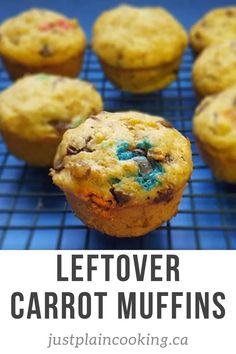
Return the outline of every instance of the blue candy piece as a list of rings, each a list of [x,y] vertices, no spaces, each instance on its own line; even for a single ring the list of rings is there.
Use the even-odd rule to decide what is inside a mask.
[[[124,152],[120,152],[119,155],[119,160],[128,160],[133,158],[133,153],[131,151],[128,151]]]
[[[119,152],[123,152],[127,151],[129,147],[129,143],[125,141],[121,140],[118,144],[117,150],[117,154],[121,153]]]
[[[119,160],[127,160],[132,158],[133,157],[133,153],[130,151],[128,151],[129,147],[129,143],[125,141],[120,141],[117,148],[117,156]]]
[[[160,181],[157,180],[157,176],[163,175],[165,171],[163,167],[160,163],[156,162],[155,162],[153,167],[154,167],[153,171],[149,173],[145,174],[143,174],[135,179],[146,191],[149,191],[157,185],[160,185]]]
[[[142,142],[137,143],[136,147],[140,149],[148,150],[149,149],[153,146],[152,145],[148,139],[148,138],[145,137]]]
[[[137,178],[136,176],[136,181],[147,191],[149,191],[157,185],[160,185],[160,181],[157,180],[157,176],[163,175],[165,171],[163,166],[158,162],[154,161],[150,162],[146,156],[140,156],[140,153],[136,151],[130,151],[129,148],[130,146],[128,142],[124,141],[120,141],[117,148],[117,156],[119,160],[128,160],[134,158],[139,167],[139,174]],[[141,149],[146,151],[152,147],[152,145],[146,137],[141,142],[137,143],[136,148]]]
[[[161,183],[156,179],[152,179],[146,180],[142,177],[137,177],[136,180],[146,191],[149,191],[155,187],[157,185]]]

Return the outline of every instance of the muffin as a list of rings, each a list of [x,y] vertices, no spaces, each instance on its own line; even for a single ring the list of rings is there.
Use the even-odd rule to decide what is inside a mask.
[[[54,163],[54,168],[51,172],[54,183],[64,191],[68,201],[76,215],[89,226],[110,235],[120,237],[133,237],[143,235],[156,228],[176,214],[179,202],[192,170],[192,164],[190,142],[177,131],[165,119],[131,111],[115,113],[103,112],[89,118],[79,126],[66,132],[58,149]]]
[[[217,95],[207,96],[202,102],[196,110],[193,122],[193,128],[201,154],[206,163],[211,167],[216,177],[230,183],[236,183],[236,86],[234,86],[229,89],[222,92]]]
[[[81,80],[45,74],[35,74],[20,79],[13,85],[0,94],[0,130],[7,145],[11,153],[17,157],[26,161],[31,165],[42,166],[52,166],[53,160],[57,147],[61,140],[64,131],[79,124],[90,115],[101,111],[103,107],[101,97],[91,84]]]
[[[81,69],[86,42],[85,35],[76,19],[71,20],[59,13],[41,9],[31,9],[5,21],[0,27],[0,52],[3,62],[11,77],[14,79],[21,77],[26,73],[35,73],[44,72],[63,76],[76,77]]]
[[[199,96],[204,96],[208,95],[215,94],[236,84],[236,40],[232,41],[228,41],[218,44],[217,44],[205,49],[197,59],[194,64],[193,69],[193,83],[196,90]]]
[[[158,7],[152,7],[140,8],[123,5],[109,11],[104,12],[97,20],[93,29],[93,33],[92,46],[100,61],[106,75],[112,82],[123,90],[135,93],[145,93],[157,90],[163,88],[176,79],[183,52],[187,44],[187,35],[182,27],[171,14],[162,8]]]
[[[197,53],[201,52],[205,48],[215,44],[221,43],[227,40],[236,40],[236,7],[232,7],[227,7],[214,9],[210,11],[191,28],[190,35],[190,41],[193,48]]]

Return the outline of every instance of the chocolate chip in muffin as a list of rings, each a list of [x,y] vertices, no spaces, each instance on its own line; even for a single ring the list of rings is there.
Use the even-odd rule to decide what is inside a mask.
[[[87,136],[89,137],[85,138],[85,146],[80,150],[82,151],[89,152],[93,152],[94,150],[89,147],[88,144],[93,138],[91,137],[93,136]]]
[[[204,20],[203,22],[202,20],[201,26],[205,28],[208,27],[208,22]]]
[[[54,166],[54,170],[57,172],[59,172],[63,170],[64,169],[64,165],[63,161],[56,161]]]
[[[153,167],[150,161],[144,156],[137,156],[132,159],[137,163],[139,170],[140,174],[147,174],[153,171]]]
[[[166,202],[167,202],[167,203],[173,199],[174,193],[173,189],[171,188],[169,188],[165,191],[159,191],[157,194],[157,195],[154,200],[155,203]]]
[[[225,12],[225,14],[227,17],[231,17],[236,16],[236,12],[231,9],[227,9]]]
[[[122,52],[119,52],[117,55],[117,59],[119,60],[123,59],[124,55]]]
[[[121,191],[115,190],[115,188],[111,188],[110,191],[118,205],[122,206],[123,205],[127,203],[131,198],[132,197],[128,194]]]
[[[80,149],[77,149],[71,146],[70,145],[67,149],[67,155],[71,156],[74,155],[79,154],[81,152],[93,152],[93,150],[92,150],[87,147],[86,146]]]
[[[122,52],[119,52],[117,55],[117,64],[121,64],[123,60],[124,56]]]
[[[171,164],[169,163],[173,162],[173,158],[170,154],[166,154],[164,159],[164,163]]]
[[[49,122],[50,125],[54,127],[57,131],[58,133],[63,134],[64,134],[65,131],[70,128],[70,124],[67,123],[59,120],[53,120]]]
[[[39,54],[43,57],[49,57],[53,55],[53,51],[49,46],[48,44],[44,44],[40,50],[39,49]]]
[[[140,156],[146,156],[146,151],[145,150],[136,148],[137,149],[133,149],[132,152],[137,155]]]
[[[92,136],[88,136],[85,140],[86,145],[87,144],[92,140]]]
[[[91,152],[95,151],[91,149],[87,146],[87,144],[92,138],[93,137],[88,137],[85,141],[86,145],[83,147],[79,149],[71,145],[70,144],[67,148],[67,155],[75,155],[80,153],[81,152]]]
[[[81,150],[76,149],[74,146],[70,145],[67,147],[67,155],[74,155],[78,154]]]
[[[94,151],[94,150],[86,146],[80,151],[87,152],[89,152],[90,153]]]
[[[93,120],[100,120],[100,118],[96,115],[91,115],[89,118]]]
[[[196,32],[194,36],[195,36],[196,39],[201,40],[202,40],[202,36],[200,32]]]
[[[173,126],[170,122],[166,120],[163,120],[158,122],[163,126],[167,128],[173,128]]]
[[[211,101],[209,99],[205,99],[197,108],[195,114],[198,115],[204,111],[206,107],[207,108],[208,107]]]

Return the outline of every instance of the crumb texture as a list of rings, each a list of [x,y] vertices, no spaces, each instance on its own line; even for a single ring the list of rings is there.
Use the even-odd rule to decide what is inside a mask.
[[[6,57],[26,65],[34,65],[39,66],[43,64],[56,64],[66,60],[84,51],[86,43],[85,35],[76,19],[71,20],[61,14],[55,12],[42,9],[31,9],[5,21],[0,28],[0,37],[1,35],[0,50],[1,54]]]
[[[235,85],[229,89],[224,91],[219,94],[206,97],[200,104],[196,109],[193,124],[194,122],[194,131],[198,138],[213,146],[215,150],[229,149],[233,148],[232,153],[236,155],[236,87]]]
[[[96,21],[93,30],[93,47],[100,59],[109,65],[126,69],[148,68],[171,63],[180,58],[187,44],[187,36],[183,28],[179,23],[172,15],[162,8],[158,7],[148,7],[140,8],[123,5],[109,11],[104,12]]]
[[[231,7],[218,8],[210,11],[201,19],[193,26],[190,32],[190,40],[193,47],[196,52],[200,52],[205,48],[212,45],[229,40],[235,40],[236,36],[236,7],[230,6]]]
[[[198,93],[202,96],[204,96],[217,93],[226,89],[236,83],[236,40],[232,41],[226,41],[226,42],[210,46],[210,47],[205,49],[197,59],[194,64],[193,69],[193,82],[196,89]],[[236,22],[236,16],[235,19]],[[236,33],[235,36],[236,39]]]
[[[9,132],[29,141],[34,141],[40,139],[44,140],[58,138],[68,128],[78,125],[90,115],[100,112],[103,107],[102,100],[99,94],[91,84],[81,80],[45,74],[38,74],[25,77],[19,80],[13,85],[1,93],[0,98],[0,129],[5,132]]]
[[[233,87],[220,93],[221,94],[209,96],[205,98],[196,110],[193,122],[193,127],[199,149],[205,162],[211,167],[216,177],[230,183],[236,183],[236,114],[236,86]]]
[[[104,208],[109,208],[127,205],[131,206],[145,203],[149,204],[171,199],[173,194],[178,190],[183,189],[190,176],[192,169],[190,142],[184,137],[164,119],[137,112],[130,111],[114,113],[104,112],[89,118],[77,128],[68,130],[65,134],[57,152],[52,173],[54,183],[68,194],[85,201],[91,200],[97,205]]]

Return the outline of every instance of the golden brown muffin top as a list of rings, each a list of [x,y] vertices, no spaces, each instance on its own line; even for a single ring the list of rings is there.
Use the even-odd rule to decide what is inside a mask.
[[[95,51],[101,60],[112,66],[130,69],[151,67],[168,64],[181,56],[187,44],[187,36],[183,28],[172,15],[168,13],[165,9],[158,7],[147,7],[141,8],[123,5],[105,12],[96,20],[93,30],[93,38],[92,43]]]
[[[37,74],[28,76],[20,79],[7,89],[0,94],[0,130],[7,131],[18,135],[25,139],[34,140],[45,138],[54,138],[65,129],[75,125],[84,120],[91,114],[100,112],[103,107],[102,100],[99,94],[95,89],[92,84],[81,80],[46,74]]]
[[[186,183],[190,176],[192,169],[192,164],[190,142],[175,129],[163,118],[151,116],[143,113],[130,111],[114,113],[102,112],[96,116],[92,116],[75,129],[68,130],[64,135],[56,155],[52,172],[53,182],[63,190],[86,200],[88,199],[103,207],[121,206],[125,204],[151,203],[172,198],[173,194]]]
[[[211,146],[214,150],[224,152],[224,150],[230,150],[232,154],[236,157],[236,85],[216,95],[208,96],[201,103],[196,110],[193,123],[194,131],[195,135],[202,141]]]
[[[71,20],[61,14],[52,11],[41,9],[31,9],[5,21],[0,27],[0,53],[7,57],[23,64],[34,65],[48,64],[59,63],[80,53],[85,49],[86,42],[85,35],[76,19]]]
[[[193,68],[193,83],[199,94],[204,96],[220,92],[236,83],[236,40],[232,41],[228,41],[208,47],[201,53],[195,62]]]
[[[201,51],[205,48],[212,45],[228,40],[232,40],[236,39],[236,7],[231,6],[231,7],[218,8],[210,11],[201,19],[193,26],[190,32],[190,40],[193,47],[197,52]]]

